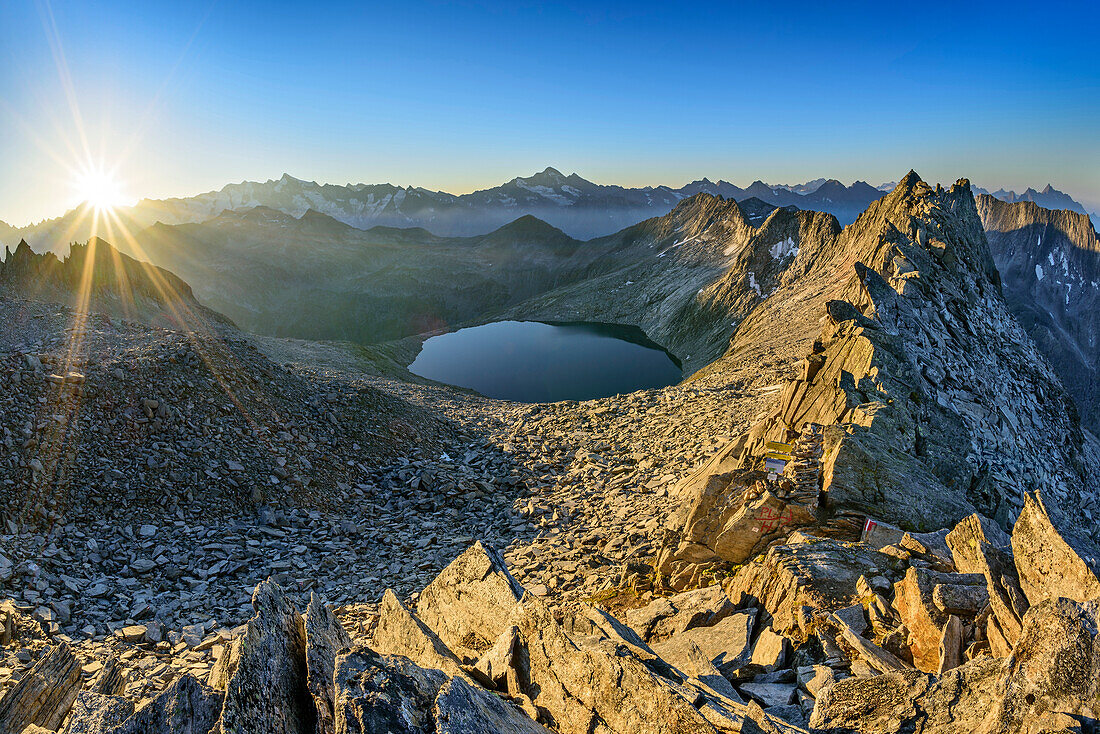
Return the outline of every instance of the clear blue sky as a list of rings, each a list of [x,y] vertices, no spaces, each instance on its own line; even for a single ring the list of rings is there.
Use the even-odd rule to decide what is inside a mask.
[[[980,186],[1022,188],[1051,183],[1096,207],[1100,201],[1100,13],[1095,2],[676,3],[382,2],[82,2],[5,0],[0,6],[0,219],[17,225],[59,213],[73,203],[72,171],[89,154],[114,171],[129,195],[155,197],[193,194],[233,181],[274,179],[283,173],[333,183],[389,181],[463,193],[552,165],[603,183],[678,185],[703,176],[734,181],[796,182],[822,176],[882,183],[913,168],[931,181],[967,176]]]

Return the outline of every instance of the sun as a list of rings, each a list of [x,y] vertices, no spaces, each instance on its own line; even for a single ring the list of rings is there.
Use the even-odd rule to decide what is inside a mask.
[[[85,202],[96,210],[101,212],[111,210],[128,202],[127,198],[123,192],[121,184],[109,173],[100,168],[90,168],[78,173],[73,184],[80,201]]]

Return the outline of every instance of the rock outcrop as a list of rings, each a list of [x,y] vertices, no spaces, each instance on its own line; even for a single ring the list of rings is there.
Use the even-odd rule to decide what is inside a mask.
[[[674,518],[657,569],[674,588],[686,588],[717,564],[740,564],[776,539],[763,533],[740,543],[739,513],[751,513],[764,495],[754,471],[763,471],[769,442],[785,445],[821,426],[820,506],[838,527],[870,517],[916,531],[948,527],[976,511],[1009,528],[1022,510],[1027,492],[1040,488],[1055,505],[1086,520],[1099,501],[1090,487],[1089,456],[1074,407],[1050,366],[1009,312],[967,180],[946,189],[929,187],[913,172],[837,236],[803,244],[799,257],[780,274],[775,293],[742,322],[727,354],[712,369],[797,332],[794,325],[822,324],[798,378],[785,384],[776,409],[680,488],[691,510]],[[779,529],[772,522],[747,525],[786,534],[800,523],[797,511],[788,522],[784,505]],[[800,270],[802,258],[811,251],[814,268]],[[765,515],[775,517],[777,508],[768,505]]]

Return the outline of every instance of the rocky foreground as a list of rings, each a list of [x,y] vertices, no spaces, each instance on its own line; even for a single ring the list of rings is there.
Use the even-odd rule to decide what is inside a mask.
[[[856,544],[797,532],[726,580],[629,609],[621,620],[587,602],[556,607],[513,579],[500,555],[478,542],[457,558],[408,605],[388,590],[368,630],[347,630],[317,595],[302,611],[272,581],[259,584],[252,597],[253,615],[247,623],[210,643],[175,645],[177,655],[217,648],[216,662],[205,677],[182,671],[165,690],[139,704],[119,695],[126,683],[114,658],[83,669],[67,643],[42,648],[37,661],[0,700],[0,731],[29,733],[60,730],[77,734],[137,732],[651,732],[1082,732],[1094,730],[1100,663],[1100,552],[1049,512],[1039,497],[1030,497],[1010,537],[988,518],[972,515],[949,531],[915,534],[877,528]],[[37,634],[32,621],[7,604],[4,639]]]

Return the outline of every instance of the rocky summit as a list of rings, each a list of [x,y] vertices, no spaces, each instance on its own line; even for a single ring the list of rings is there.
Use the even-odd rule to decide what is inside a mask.
[[[424,337],[365,346],[254,335],[202,305],[185,281],[136,257],[142,242],[126,243],[130,258],[99,239],[74,247],[65,261],[18,246],[0,268],[0,733],[342,734],[346,732],[623,734],[639,732],[1092,733],[1100,716],[1100,548],[1095,543],[1100,449],[1087,421],[1089,393],[1067,379],[1057,353],[1085,345],[1088,325],[1062,339],[1072,308],[1041,327],[1027,309],[1085,287],[1087,256],[1038,277],[1038,265],[1069,252],[1060,239],[1037,251],[1029,246],[1036,206],[976,199],[968,181],[933,187],[911,172],[844,227],[829,213],[732,201],[701,190],[665,214],[584,244],[529,219],[488,237],[437,243],[448,258],[513,255],[499,281],[517,288],[497,305],[509,317],[631,323],[684,357],[690,376],[677,386],[580,402],[513,404],[411,377],[404,369]],[[359,237],[325,220],[252,210],[259,224],[225,213],[207,230],[312,228],[355,252]],[[538,272],[524,283],[515,230],[539,246]],[[407,262],[400,233],[387,233],[390,263]],[[1042,227],[1080,234],[1082,222],[1059,215]]]

